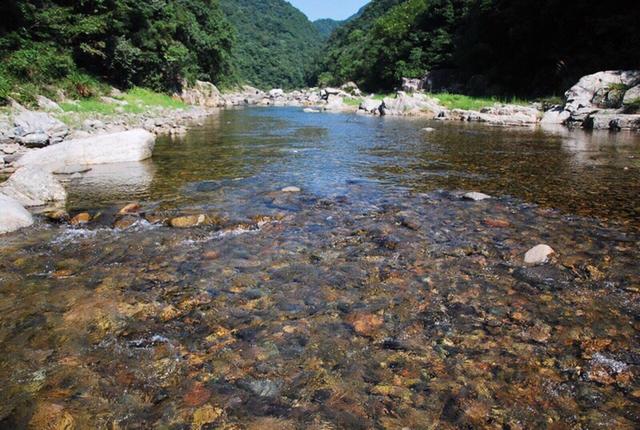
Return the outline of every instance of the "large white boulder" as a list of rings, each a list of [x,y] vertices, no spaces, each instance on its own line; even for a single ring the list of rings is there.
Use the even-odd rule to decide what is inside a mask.
[[[225,101],[221,93],[215,85],[209,82],[197,80],[193,85],[189,85],[185,82],[181,93],[176,95],[179,98],[186,104],[207,107],[220,107],[225,105]]]
[[[425,114],[435,116],[444,109],[438,103],[436,99],[430,98],[423,94],[418,93],[410,94],[406,94],[405,92],[399,91],[394,98],[385,98],[381,107],[381,112],[385,115],[397,115],[399,116]]]
[[[15,231],[29,226],[33,224],[33,219],[30,213],[17,201],[7,196],[0,194],[0,234],[3,234]]]
[[[26,166],[51,166],[50,171],[69,165],[85,165],[115,163],[146,160],[151,157],[155,142],[155,135],[141,128],[123,132],[100,135],[88,138],[66,141],[60,144],[31,152],[23,156],[16,164],[18,168]]]
[[[67,193],[61,183],[55,178],[51,172],[38,166],[30,166],[18,169],[0,188],[0,192],[10,197],[19,202],[22,206],[29,207],[42,206],[50,202],[61,201],[66,200]]]

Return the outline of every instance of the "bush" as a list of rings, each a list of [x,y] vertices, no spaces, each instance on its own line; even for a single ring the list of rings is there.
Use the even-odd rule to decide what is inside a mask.
[[[6,101],[10,96],[13,85],[12,79],[9,76],[4,70],[0,69],[0,101]]]
[[[60,51],[50,44],[44,43],[31,43],[7,56],[3,61],[3,65],[6,73],[16,78],[24,79],[37,84],[49,84],[65,77],[75,69],[75,65],[71,56],[68,52]]]

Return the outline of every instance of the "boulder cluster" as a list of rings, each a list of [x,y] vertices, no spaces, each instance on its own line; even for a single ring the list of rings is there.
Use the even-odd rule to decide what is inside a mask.
[[[569,126],[593,129],[626,130],[640,130],[640,71],[605,71],[585,76],[575,85],[565,93],[566,104],[562,106],[557,106],[545,113],[541,123],[554,124],[563,124]]]

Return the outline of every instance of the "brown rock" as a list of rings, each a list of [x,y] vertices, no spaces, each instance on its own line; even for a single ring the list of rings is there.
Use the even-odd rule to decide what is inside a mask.
[[[376,333],[383,325],[384,321],[382,317],[376,314],[358,313],[347,315],[347,321],[358,335],[370,337]]]
[[[73,416],[63,409],[65,408],[61,405],[50,403],[43,403],[38,406],[29,423],[28,428],[32,430],[71,430],[75,429],[75,422]]]
[[[192,429],[196,430],[200,430],[204,426],[212,423],[218,419],[222,415],[223,411],[221,408],[215,408],[211,405],[206,405],[199,408],[194,412],[193,417],[193,422]]]
[[[138,218],[133,216],[126,216],[117,220],[114,224],[114,228],[119,229],[126,229],[128,228],[137,222]]]
[[[209,250],[211,251],[207,251],[203,254],[203,258],[206,260],[215,260],[219,258],[220,257],[220,253],[219,252],[214,250]]]
[[[130,203],[122,208],[119,212],[120,215],[132,214],[136,214],[140,212],[141,208],[141,206],[137,203]]]
[[[506,228],[510,226],[510,224],[507,220],[501,219],[497,219],[488,218],[484,219],[484,224],[488,226],[488,227],[497,228]]]
[[[69,215],[66,211],[62,210],[53,210],[55,211],[47,212],[45,215],[49,220],[57,222],[64,222],[69,220]]]
[[[172,218],[169,223],[172,227],[177,228],[189,228],[204,224],[206,220],[206,216],[202,214],[198,215],[183,216]]]
[[[85,212],[83,213],[78,214],[71,219],[70,223],[73,225],[77,225],[86,224],[90,222],[91,220],[91,214]]]
[[[211,392],[200,382],[194,382],[188,392],[185,395],[183,399],[186,405],[193,407],[199,406],[203,404],[208,401],[211,396]]]

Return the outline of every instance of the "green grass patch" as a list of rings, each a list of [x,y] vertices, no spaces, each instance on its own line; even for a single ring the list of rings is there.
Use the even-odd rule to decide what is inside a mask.
[[[116,99],[126,102],[126,104],[108,103],[94,97],[77,100],[77,101],[60,103],[60,105],[65,112],[83,113],[87,113],[107,115],[113,115],[119,113],[142,113],[151,109],[181,109],[186,107],[186,104],[165,94],[157,93],[147,89],[141,88],[133,88]]]
[[[486,107],[490,107],[496,104],[510,104],[526,106],[530,104],[528,101],[516,98],[515,97],[510,99],[493,97],[487,98],[473,97],[459,94],[441,93],[430,94],[431,97],[438,99],[441,105],[449,109],[478,110]]]
[[[363,100],[364,99],[360,98],[347,97],[343,99],[345,105],[359,107]]]
[[[153,107],[158,107],[170,109],[182,109],[186,107],[186,104],[181,101],[175,99],[166,94],[156,92],[142,88],[133,88],[122,97],[122,100],[127,101],[130,105],[135,104]]]

